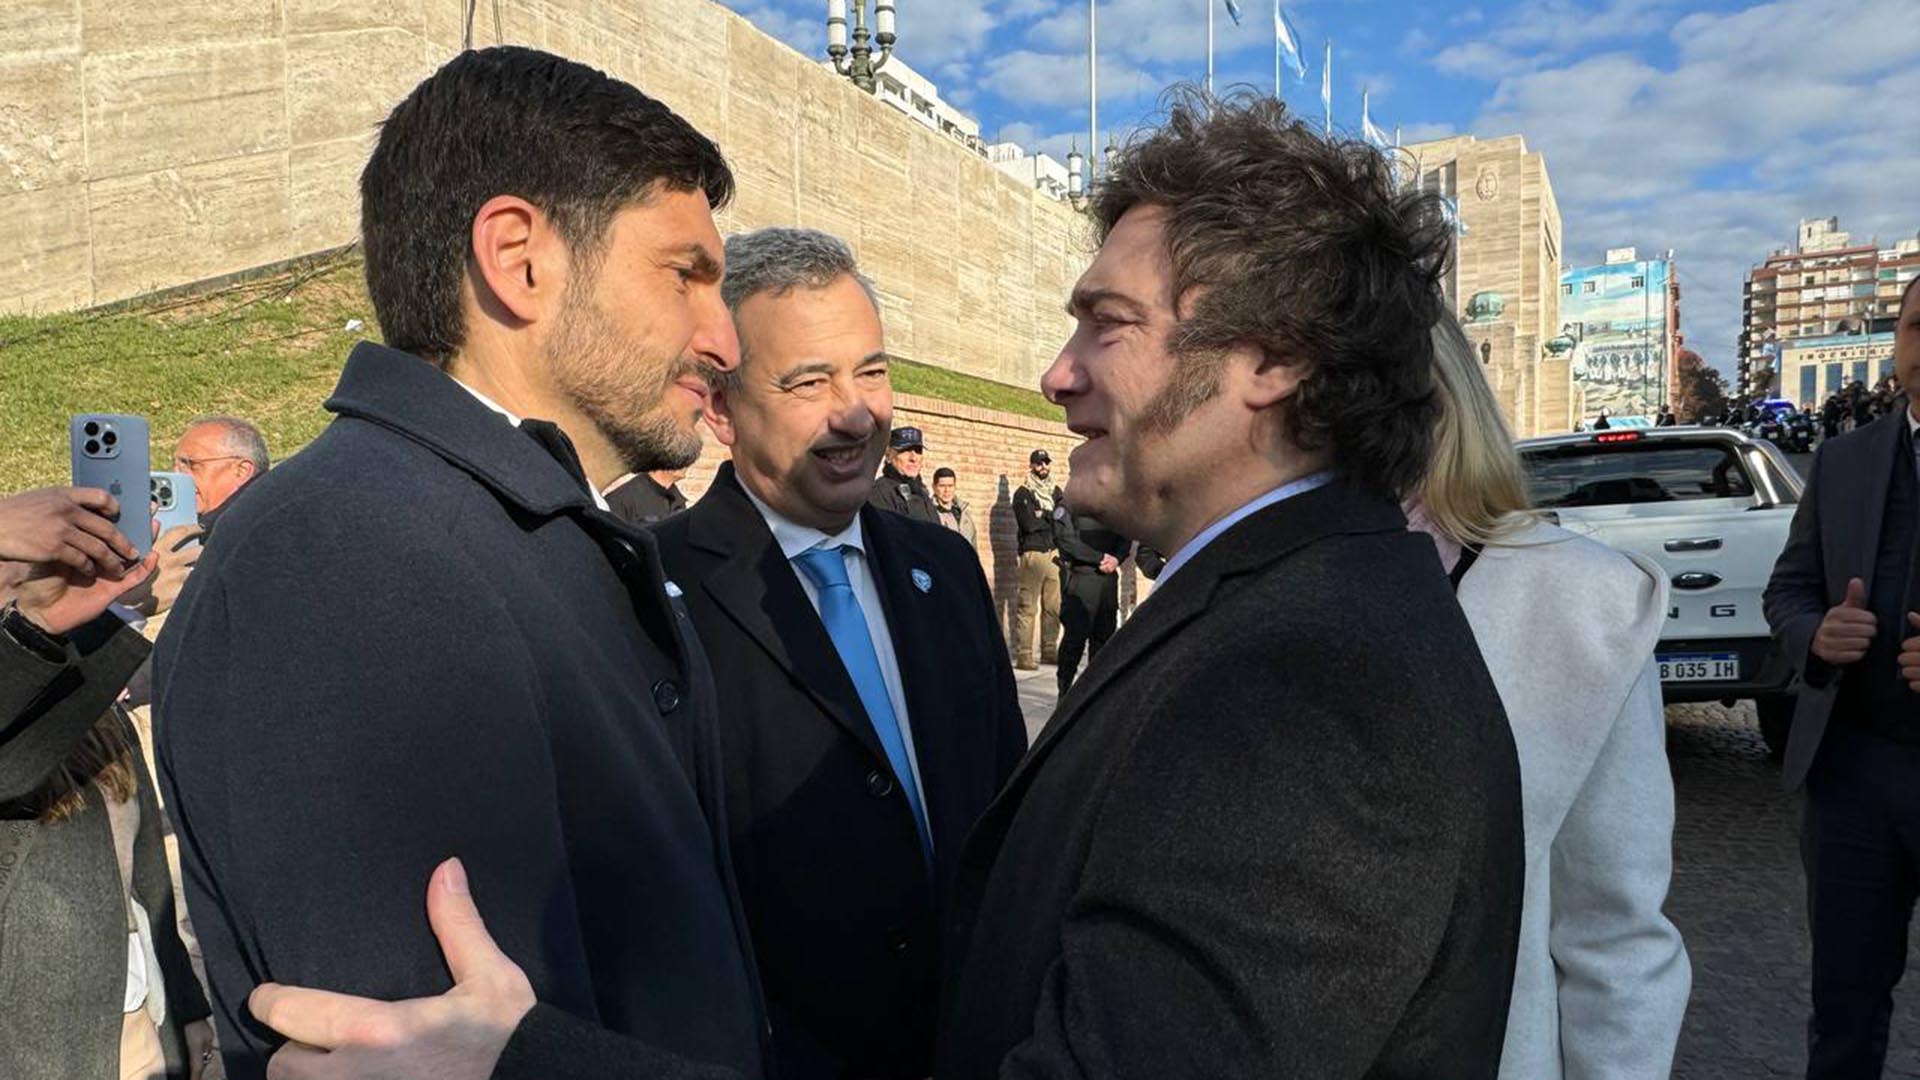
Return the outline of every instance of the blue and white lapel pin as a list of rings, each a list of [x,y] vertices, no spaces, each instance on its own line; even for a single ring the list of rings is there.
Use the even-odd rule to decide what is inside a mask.
[[[914,584],[922,593],[930,593],[933,582],[930,574],[922,569],[916,568],[911,571],[911,577]]]

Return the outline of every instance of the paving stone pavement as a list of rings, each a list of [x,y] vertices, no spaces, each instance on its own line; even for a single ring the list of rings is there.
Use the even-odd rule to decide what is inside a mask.
[[[1804,1075],[1805,1025],[1809,1007],[1809,947],[1805,926],[1804,882],[1798,851],[1799,798],[1779,792],[1776,769],[1766,756],[1749,702],[1730,709],[1715,704],[1674,706],[1667,709],[1669,754],[1676,786],[1675,873],[1667,911],[1685,937],[1693,964],[1694,988],[1673,1075],[1678,1080],[1743,1080]],[[1897,992],[1885,1077],[1920,1080],[1920,995],[1910,978]]]
[[[1676,1080],[1755,1080],[1803,1076],[1809,995],[1809,947],[1805,931],[1804,886],[1798,851],[1798,798],[1779,791],[1776,769],[1761,742],[1750,701],[1729,708],[1716,704],[1677,705],[1667,709],[1669,755],[1676,786],[1675,872],[1667,911],[1687,941],[1693,968],[1693,992],[1672,1075]],[[1895,993],[1895,1015],[1885,1076],[1891,1080],[1920,1080],[1920,992],[1911,978]],[[1037,735],[1054,705],[1054,668],[1042,667],[1038,672],[1015,672],[1030,735]]]

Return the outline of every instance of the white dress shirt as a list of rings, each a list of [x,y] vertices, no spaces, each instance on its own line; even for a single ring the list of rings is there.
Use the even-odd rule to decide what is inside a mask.
[[[506,409],[482,393],[458,379],[452,378],[455,383],[489,409],[507,419],[515,428],[519,428],[522,422],[521,418]],[[587,489],[596,506],[601,510],[610,512],[610,506],[598,490],[588,481]]]
[[[1154,583],[1155,591],[1163,587],[1174,574],[1210,543],[1236,524],[1255,513],[1288,498],[1314,490],[1330,481],[1332,473],[1323,471],[1283,484],[1254,499],[1210,525],[1178,550],[1166,563]]]
[[[848,528],[832,536],[820,530],[792,522],[766,504],[742,483],[741,488],[766,522],[776,542],[817,615],[820,607],[819,593],[808,576],[793,566],[792,560],[809,549],[841,546],[851,588],[861,606],[916,784],[925,806],[928,797],[917,755],[900,668],[880,595],[865,553],[863,526],[857,514]]]

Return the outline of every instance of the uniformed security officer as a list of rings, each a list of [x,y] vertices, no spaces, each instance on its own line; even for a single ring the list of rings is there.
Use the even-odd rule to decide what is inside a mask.
[[[1058,654],[1057,678],[1060,696],[1064,697],[1074,680],[1083,652],[1090,662],[1114,632],[1117,624],[1119,564],[1129,552],[1132,543],[1091,517],[1075,515],[1062,503],[1054,511],[1053,528],[1061,576],[1061,618],[1063,633]]]
[[[1012,492],[1011,503],[1017,531],[1018,566],[1016,604],[1012,619],[1012,647],[1016,669],[1036,671],[1039,664],[1056,664],[1060,630],[1060,577],[1053,530],[1053,514],[1063,501],[1060,487],[1050,482],[1050,455],[1044,448],[1031,451],[1028,477]],[[1035,619],[1040,621],[1038,665],[1035,659]]]
[[[874,506],[936,525],[941,524],[939,512],[930,492],[921,477],[925,454],[924,439],[920,430],[914,427],[903,427],[892,430],[885,464],[874,485],[868,501]]]

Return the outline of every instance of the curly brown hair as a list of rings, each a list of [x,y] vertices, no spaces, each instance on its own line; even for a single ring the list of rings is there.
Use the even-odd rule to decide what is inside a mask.
[[[1190,86],[1169,91],[1165,121],[1132,139],[1092,193],[1091,208],[1102,243],[1128,210],[1144,204],[1163,208],[1176,297],[1191,301],[1170,345],[1184,369],[1201,381],[1227,349],[1253,344],[1277,363],[1309,366],[1296,393],[1280,405],[1280,419],[1291,442],[1307,452],[1324,452],[1333,471],[1353,482],[1396,497],[1416,488],[1426,472],[1437,414],[1434,396],[1432,329],[1446,310],[1441,283],[1453,254],[1453,233],[1439,196],[1396,185],[1389,157],[1364,142],[1324,137],[1275,99],[1242,89],[1217,100]]]

